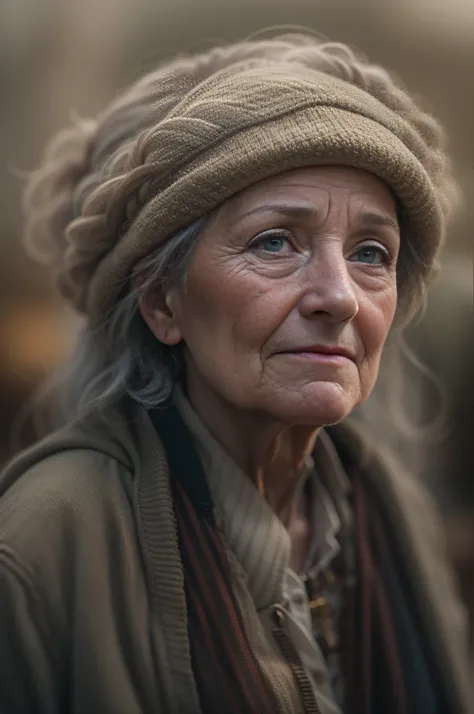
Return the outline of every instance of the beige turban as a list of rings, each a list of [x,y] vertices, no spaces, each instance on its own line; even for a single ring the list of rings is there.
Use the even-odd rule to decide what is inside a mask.
[[[428,274],[443,236],[443,213],[438,187],[429,168],[433,152],[412,123],[367,92],[343,80],[301,65],[296,72],[292,65],[260,59],[250,67],[233,65],[185,92],[179,102],[148,131],[146,162],[136,170],[135,190],[121,202],[126,208],[112,216],[103,214],[101,224],[103,233],[98,240],[76,217],[66,229],[67,248],[63,255],[60,282],[68,296],[79,310],[97,320],[109,312],[126,288],[135,264],[158,245],[216,207],[232,195],[257,181],[289,169],[319,164],[339,164],[364,169],[383,179],[397,195],[401,205],[409,238]],[[88,205],[88,214],[94,213],[94,206]]]

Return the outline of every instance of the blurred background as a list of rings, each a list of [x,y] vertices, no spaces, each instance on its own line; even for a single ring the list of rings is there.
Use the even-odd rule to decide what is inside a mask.
[[[199,0],[1,0],[0,11],[0,346],[0,466],[19,445],[10,440],[14,420],[44,375],[52,371],[70,349],[78,323],[76,317],[57,305],[45,273],[24,256],[21,245],[22,214],[21,207],[22,176],[39,162],[45,142],[75,114],[84,117],[97,113],[116,92],[149,68],[178,51],[198,51],[224,40],[240,39],[264,27],[278,25],[305,26],[330,39],[346,42],[397,74],[405,84],[443,122],[448,132],[456,174],[464,194],[464,203],[456,216],[442,260],[440,278],[430,293],[426,312],[407,332],[407,343],[433,376],[427,376],[409,362],[405,363],[399,417],[403,426],[404,414],[415,415],[420,427],[415,430],[408,419],[402,440],[393,444],[437,499],[446,527],[448,547],[468,607],[474,606],[474,476],[472,450],[474,359],[472,241],[474,225],[474,91],[474,4],[473,0],[243,0],[238,3]],[[421,427],[436,420],[441,412],[446,416],[444,429],[418,439]],[[385,430],[383,407],[377,422],[381,438],[393,438]],[[389,370],[384,382],[391,382]]]

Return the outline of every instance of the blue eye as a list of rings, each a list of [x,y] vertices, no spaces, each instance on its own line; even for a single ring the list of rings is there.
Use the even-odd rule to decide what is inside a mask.
[[[287,242],[282,238],[275,237],[271,237],[264,240],[260,243],[260,247],[267,251],[276,253],[281,252],[284,248]]]
[[[286,237],[275,234],[267,234],[269,235],[264,235],[254,241],[251,248],[262,250],[269,253],[277,254],[290,252],[292,251],[292,247],[289,241]]]
[[[371,265],[380,265],[389,262],[389,257],[385,251],[380,248],[372,246],[368,246],[370,247],[365,247],[356,252],[351,259],[355,262],[359,262]]]

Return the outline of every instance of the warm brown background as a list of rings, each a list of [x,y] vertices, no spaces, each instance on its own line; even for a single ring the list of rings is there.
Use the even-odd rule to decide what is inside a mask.
[[[31,169],[38,162],[44,142],[66,122],[72,110],[84,117],[100,109],[115,92],[155,62],[178,51],[204,48],[220,40],[241,38],[266,26],[282,24],[304,25],[330,38],[355,45],[372,59],[395,71],[403,80],[447,126],[457,175],[466,199],[450,233],[440,284],[431,294],[427,317],[410,331],[410,341],[444,385],[454,431],[447,443],[431,442],[424,448],[421,473],[432,487],[449,522],[453,552],[468,589],[474,539],[469,520],[461,518],[462,510],[472,514],[474,473],[471,453],[473,349],[472,292],[472,239],[474,224],[473,178],[474,140],[474,1],[468,0],[241,0],[237,3],[212,0],[5,0],[0,6],[0,302],[0,460],[5,457],[12,418],[42,372],[53,367],[68,345],[76,324],[73,316],[59,312],[50,299],[44,274],[23,257],[19,237],[21,230],[21,171]],[[422,390],[427,416],[437,409],[436,395],[428,386]]]

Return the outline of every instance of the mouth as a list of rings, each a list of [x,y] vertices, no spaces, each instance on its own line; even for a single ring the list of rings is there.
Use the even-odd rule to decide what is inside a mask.
[[[345,347],[322,345],[312,345],[310,346],[300,347],[290,350],[286,350],[280,353],[305,359],[320,362],[337,363],[348,360],[356,363],[356,356],[353,351]]]

